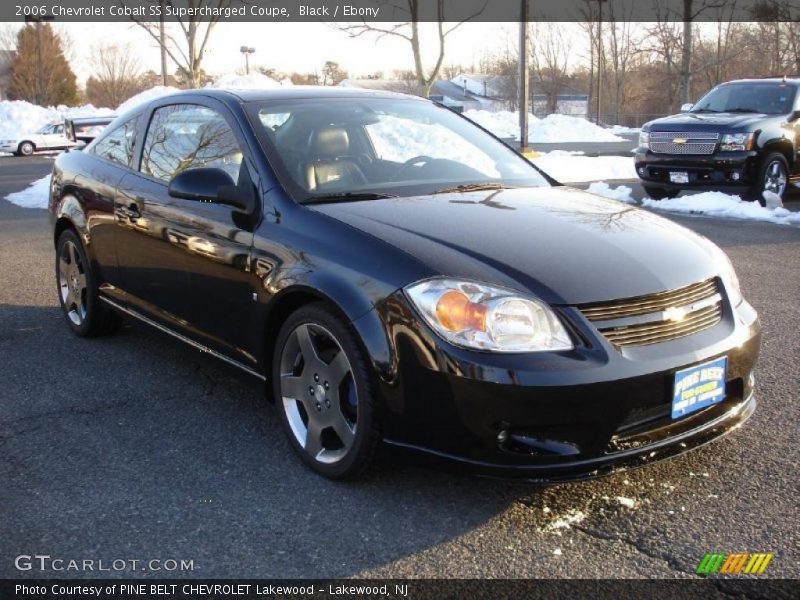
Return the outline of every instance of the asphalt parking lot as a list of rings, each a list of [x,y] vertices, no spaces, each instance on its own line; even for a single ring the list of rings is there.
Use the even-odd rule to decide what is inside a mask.
[[[760,312],[764,333],[762,354],[756,373],[759,408],[746,426],[722,440],[674,460],[605,479],[545,487],[467,477],[415,465],[402,458],[385,455],[364,481],[334,484],[310,473],[293,455],[271,406],[264,406],[259,382],[146,327],[133,324],[114,337],[86,341],[72,335],[62,320],[55,295],[52,240],[45,211],[19,208],[0,199],[0,514],[0,578],[93,575],[89,573],[17,571],[15,556],[39,554],[74,560],[192,560],[193,571],[141,573],[147,576],[242,577],[691,577],[706,552],[774,552],[769,569],[774,577],[800,577],[798,425],[800,421],[800,228],[697,217],[667,217],[713,239],[728,252],[736,266],[746,297]],[[47,173],[53,160],[38,156],[32,159],[0,158],[0,198]]]

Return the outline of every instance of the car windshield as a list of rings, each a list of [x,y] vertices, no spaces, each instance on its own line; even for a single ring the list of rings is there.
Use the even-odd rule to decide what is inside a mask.
[[[423,195],[468,186],[464,189],[536,186],[549,186],[548,179],[527,161],[508,147],[452,111],[428,102],[411,99],[348,97],[328,98],[256,103],[247,108],[253,124],[261,133],[272,162],[288,191],[300,202],[317,202],[326,200],[364,200],[381,197]]]
[[[723,84],[713,89],[709,92],[694,105],[691,112],[746,112],[772,114],[785,114],[791,111],[794,102],[795,86],[782,82],[765,82],[747,82]]]
[[[36,133],[42,134],[51,133],[52,131],[53,125],[49,124],[41,127],[40,129],[36,130]]]

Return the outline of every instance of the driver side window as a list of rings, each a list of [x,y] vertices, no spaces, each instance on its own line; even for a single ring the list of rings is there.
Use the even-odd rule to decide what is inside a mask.
[[[234,182],[238,181],[243,155],[233,131],[222,116],[218,112],[206,107],[197,105],[181,104],[158,108],[154,113],[145,140],[140,169],[142,173],[163,181],[168,182],[180,173],[194,168],[209,167],[222,169],[230,175]]]

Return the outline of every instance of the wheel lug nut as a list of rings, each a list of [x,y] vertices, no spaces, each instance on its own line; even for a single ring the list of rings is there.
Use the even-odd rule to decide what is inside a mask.
[[[318,412],[321,411],[321,405],[322,404],[318,403],[316,404],[316,408]]]
[[[309,394],[313,396],[315,393],[315,391],[313,387],[309,387]]]
[[[329,400],[326,399],[325,402],[327,408],[330,408],[331,405]]]
[[[329,383],[330,382],[326,381],[324,382],[324,386],[326,390],[329,389],[330,385],[329,387]]]
[[[319,382],[319,378],[320,379],[318,374],[314,374],[314,380],[315,382]]]

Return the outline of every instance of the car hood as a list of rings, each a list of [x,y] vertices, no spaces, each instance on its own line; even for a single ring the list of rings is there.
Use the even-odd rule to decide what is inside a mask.
[[[566,187],[552,187],[435,195],[316,205],[312,208],[382,240],[414,257],[436,274],[480,281],[531,292],[546,301],[556,304],[578,304],[644,295],[669,290],[706,279],[717,274],[718,269],[707,241],[692,232],[665,219],[629,205]]]
[[[702,131],[706,130],[723,131],[751,131],[758,127],[763,126],[765,119],[774,119],[781,120],[780,116],[757,113],[681,113],[649,122],[643,129],[647,131]]]

